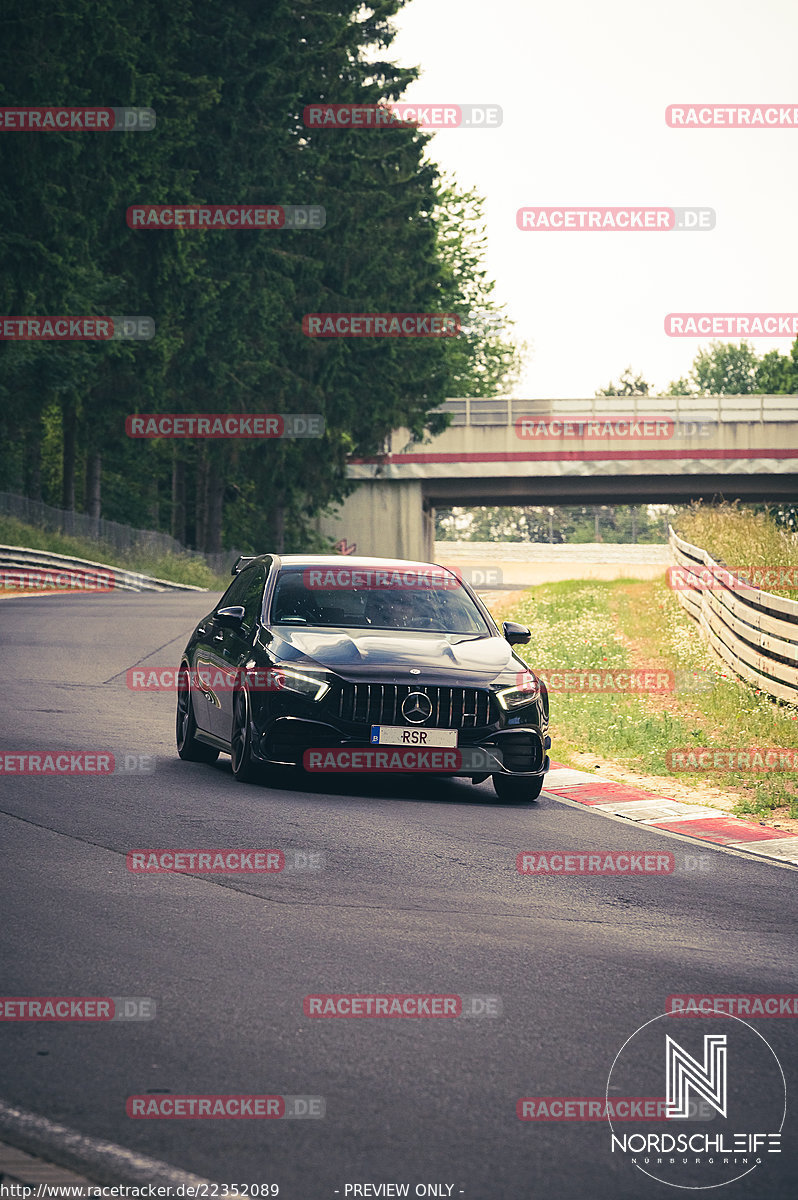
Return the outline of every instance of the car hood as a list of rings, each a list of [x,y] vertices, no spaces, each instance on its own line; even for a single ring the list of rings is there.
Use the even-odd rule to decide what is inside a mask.
[[[412,667],[421,670],[426,678],[434,675],[449,679],[454,675],[460,676],[463,684],[486,684],[505,671],[519,668],[509,644],[500,636],[477,638],[431,633],[331,629],[327,630],[287,629],[284,625],[271,649],[279,658],[312,660],[318,666],[348,677],[368,677],[410,682],[414,679],[409,673]]]

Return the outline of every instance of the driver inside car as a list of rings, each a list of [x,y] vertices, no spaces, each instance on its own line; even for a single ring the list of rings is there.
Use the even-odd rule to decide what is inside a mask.
[[[431,613],[420,614],[418,595],[408,591],[393,590],[375,592],[368,602],[366,608],[366,615],[373,626],[388,628],[413,629],[430,623]]]

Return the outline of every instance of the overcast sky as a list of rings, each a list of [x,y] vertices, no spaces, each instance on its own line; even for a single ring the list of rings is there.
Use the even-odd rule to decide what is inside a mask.
[[[695,354],[710,339],[666,337],[662,323],[667,312],[798,312],[798,129],[670,129],[665,122],[665,107],[679,102],[798,104],[798,3],[794,0],[669,0],[668,5],[639,0],[414,0],[396,20],[399,33],[389,56],[403,65],[421,65],[423,75],[403,97],[418,102],[498,103],[504,111],[500,129],[438,131],[429,145],[429,157],[485,196],[489,238],[488,269],[521,337],[531,344],[530,362],[516,395],[551,398],[591,396],[630,363],[659,391],[687,372]],[[718,213],[712,232],[520,232],[514,219],[520,206],[709,206]],[[758,351],[790,349],[790,338],[751,339]]]

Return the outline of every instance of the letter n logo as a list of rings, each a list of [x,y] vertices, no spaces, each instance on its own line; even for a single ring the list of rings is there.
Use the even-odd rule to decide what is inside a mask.
[[[668,1035],[666,1035],[666,1118],[687,1119],[689,1115],[689,1094],[690,1090],[710,1103],[723,1118],[727,1116],[727,1035],[704,1035],[704,1061],[702,1065]]]

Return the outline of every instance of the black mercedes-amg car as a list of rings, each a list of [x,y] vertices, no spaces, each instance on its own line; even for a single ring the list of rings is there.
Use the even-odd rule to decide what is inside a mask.
[[[291,766],[310,771],[426,771],[482,781],[491,776],[498,798],[519,803],[538,798],[549,766],[548,701],[546,686],[513,651],[513,646],[531,640],[527,627],[504,621],[501,633],[478,596],[449,569],[429,563],[346,556],[265,555],[239,559],[233,570],[234,579],[214,610],[197,625],[184,651],[179,671],[176,730],[178,754],[187,761],[213,762],[221,751],[231,755],[233,773],[240,781],[268,780],[269,768]]]

